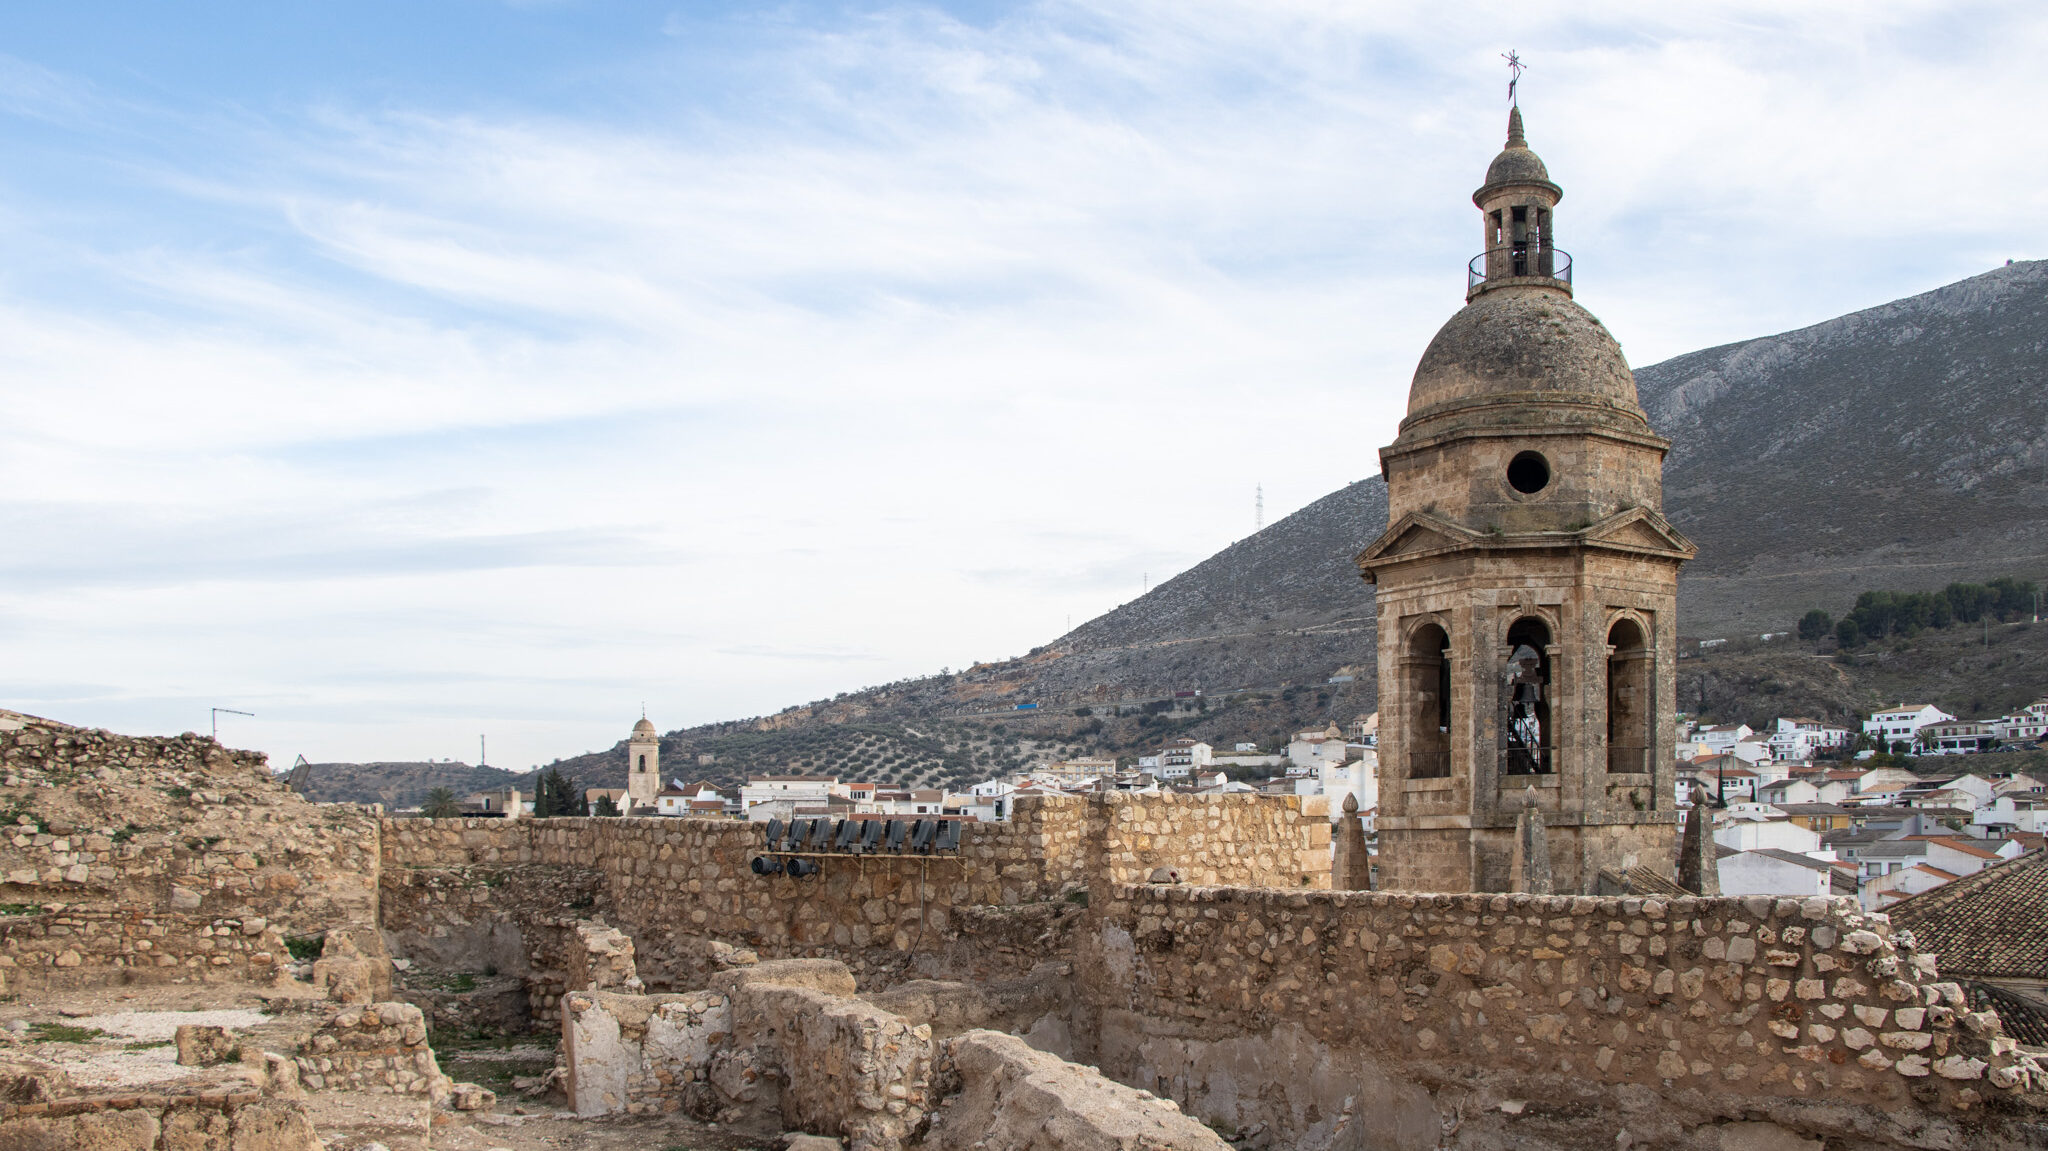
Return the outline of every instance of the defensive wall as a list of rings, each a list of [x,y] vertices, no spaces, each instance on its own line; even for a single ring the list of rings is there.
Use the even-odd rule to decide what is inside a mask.
[[[1688,1130],[1764,1118],[1815,1137],[1904,1146],[1962,1145],[1969,1112],[2047,1087],[2042,1066],[2001,1035],[1995,1015],[1966,1013],[1960,988],[1938,980],[1936,960],[1849,899],[1546,897],[1119,885],[1100,892],[1076,947],[1082,1035],[1093,1040],[1074,1055],[1124,1082],[1155,1091],[1226,1130],[1271,1129],[1289,1146],[1349,1146],[1346,1130],[1374,1127],[1364,1146],[1431,1147],[1451,1127],[1496,1127],[1503,1142],[1550,1138],[1684,1146]]]
[[[765,847],[759,824],[692,820],[385,820],[348,805],[306,805],[263,774],[261,761],[193,736],[141,741],[0,714],[7,821],[0,821],[0,971],[9,991],[160,979],[262,981],[286,965],[287,938],[326,934],[312,980],[346,1003],[385,999],[382,946],[422,967],[520,976],[533,1014],[552,1029],[583,1010],[578,994],[698,993],[765,959],[838,960],[878,1012],[931,1028],[932,1067],[956,1020],[1003,1027],[1216,1125],[1249,1146],[1435,1148],[1452,1132],[1459,1146],[1770,1146],[1771,1131],[1842,1146],[2039,1146],[2048,1071],[1938,977],[1939,961],[1849,901],[1418,894],[1330,891],[1329,822],[1298,799],[1117,795],[1023,801],[1009,823],[968,826],[958,854],[821,856],[818,876],[756,875],[748,865]],[[838,1039],[901,1030],[879,1018]]]
[[[1162,866],[1208,881],[1234,879],[1292,889],[1329,886],[1329,822],[1294,798],[1113,795],[1093,800],[1055,796],[1020,800],[1009,822],[967,825],[957,854],[813,854],[822,869],[813,877],[760,876],[749,867],[766,843],[763,825],[743,821],[609,818],[530,820],[386,820],[382,826],[381,921],[395,954],[427,958],[446,968],[522,973],[535,985],[535,1012],[552,1019],[574,949],[563,946],[575,920],[599,916],[632,936],[647,987],[693,989],[722,966],[709,943],[744,948],[763,958],[839,958],[869,981],[941,974],[978,978],[1021,975],[1046,957],[1045,934],[1059,918],[1077,913],[1092,883],[1140,881]]]

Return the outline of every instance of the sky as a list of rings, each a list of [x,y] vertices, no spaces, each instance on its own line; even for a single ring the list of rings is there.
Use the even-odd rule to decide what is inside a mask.
[[[448,758],[522,768],[618,741],[643,709],[663,729],[751,715],[909,676],[1025,653],[1252,532],[1258,486],[1269,522],[1377,469],[1419,354],[1461,298],[1481,230],[1469,197],[1504,137],[1506,50],[1529,62],[1520,93],[1530,141],[1566,192],[1555,219],[1579,292],[1637,364],[1821,321],[2044,253],[2048,163],[2037,118],[2048,9],[2036,3],[1259,3],[661,4],[567,0],[168,5],[139,2],[0,7],[0,707],[133,733],[207,732],[214,707],[225,743],[313,761]]]

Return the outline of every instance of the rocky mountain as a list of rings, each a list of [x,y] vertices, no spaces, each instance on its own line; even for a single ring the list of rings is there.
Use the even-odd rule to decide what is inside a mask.
[[[500,768],[452,762],[409,762],[343,763],[312,763],[299,793],[315,802],[383,803],[391,810],[419,806],[431,790],[447,786],[460,799],[469,793],[507,785],[517,774]]]
[[[1640,399],[1654,427],[1675,442],[1665,470],[1666,514],[1701,547],[1681,581],[1681,626],[1693,638],[1783,632],[1813,606],[1839,615],[1863,588],[1924,589],[2009,575],[2038,580],[2048,560],[2048,261],[2017,263],[1933,291],[1798,330],[1693,353],[1635,370]],[[1350,561],[1386,525],[1386,489],[1376,475],[1334,492],[1024,657],[793,707],[774,716],[673,732],[664,737],[664,761],[681,765],[711,753],[713,765],[679,773],[723,781],[772,766],[894,772],[907,781],[934,781],[987,771],[1032,754],[1123,750],[1173,735],[1276,738],[1292,727],[1347,719],[1375,708],[1373,595]],[[1833,713],[1872,693],[1951,685],[1993,706],[2041,687],[2005,671],[1941,658],[1923,668],[1903,651],[1865,675],[1822,664],[1781,675],[1773,661],[1811,661],[1811,651],[1747,654],[1739,666],[1689,661],[1686,706],[1719,708],[1738,718],[1782,693]],[[617,786],[624,776],[624,746],[562,762],[588,784]],[[799,738],[819,727],[848,727],[843,736]]]
[[[1667,514],[1701,549],[1682,581],[1682,626],[1701,636],[1782,629],[1810,606],[1839,613],[1862,588],[1910,590],[2012,575],[2033,578],[2048,561],[2048,260],[2011,264],[1943,288],[1792,332],[1696,352],[1636,370],[1639,395],[1654,427],[1675,442],[1664,473]]]

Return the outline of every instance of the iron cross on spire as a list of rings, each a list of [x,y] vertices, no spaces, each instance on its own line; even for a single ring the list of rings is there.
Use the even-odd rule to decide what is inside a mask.
[[[1507,62],[1511,75],[1508,91],[1511,105],[1518,106],[1516,92],[1520,76],[1528,67],[1520,58],[1515,50],[1511,49],[1509,53],[1503,54],[1502,58]]]

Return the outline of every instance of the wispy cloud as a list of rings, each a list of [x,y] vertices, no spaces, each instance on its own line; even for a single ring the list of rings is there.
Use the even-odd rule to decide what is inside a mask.
[[[850,10],[510,7],[433,37],[519,37],[517,80],[397,52],[375,82],[339,66],[258,86],[0,57],[0,136],[39,158],[0,185],[0,366],[9,417],[0,427],[0,655],[81,690],[74,719],[178,729],[204,720],[203,700],[268,700],[246,734],[284,759],[465,754],[486,719],[509,763],[607,743],[645,697],[663,725],[763,712],[879,679],[1025,651],[1251,530],[1252,484],[1265,483],[1269,519],[1375,470],[1419,351],[1454,307],[1478,232],[1468,197],[1502,133],[1502,20],[1534,67],[1524,89],[1531,136],[1567,193],[1558,221],[1582,271],[1580,293],[1640,361],[1824,318],[2030,254],[2048,166],[2028,134],[2032,61],[2048,46],[2048,19],[2028,5],[1717,3],[1666,12],[1618,3],[1484,6],[1130,2],[1025,4],[991,14],[903,4]]]

